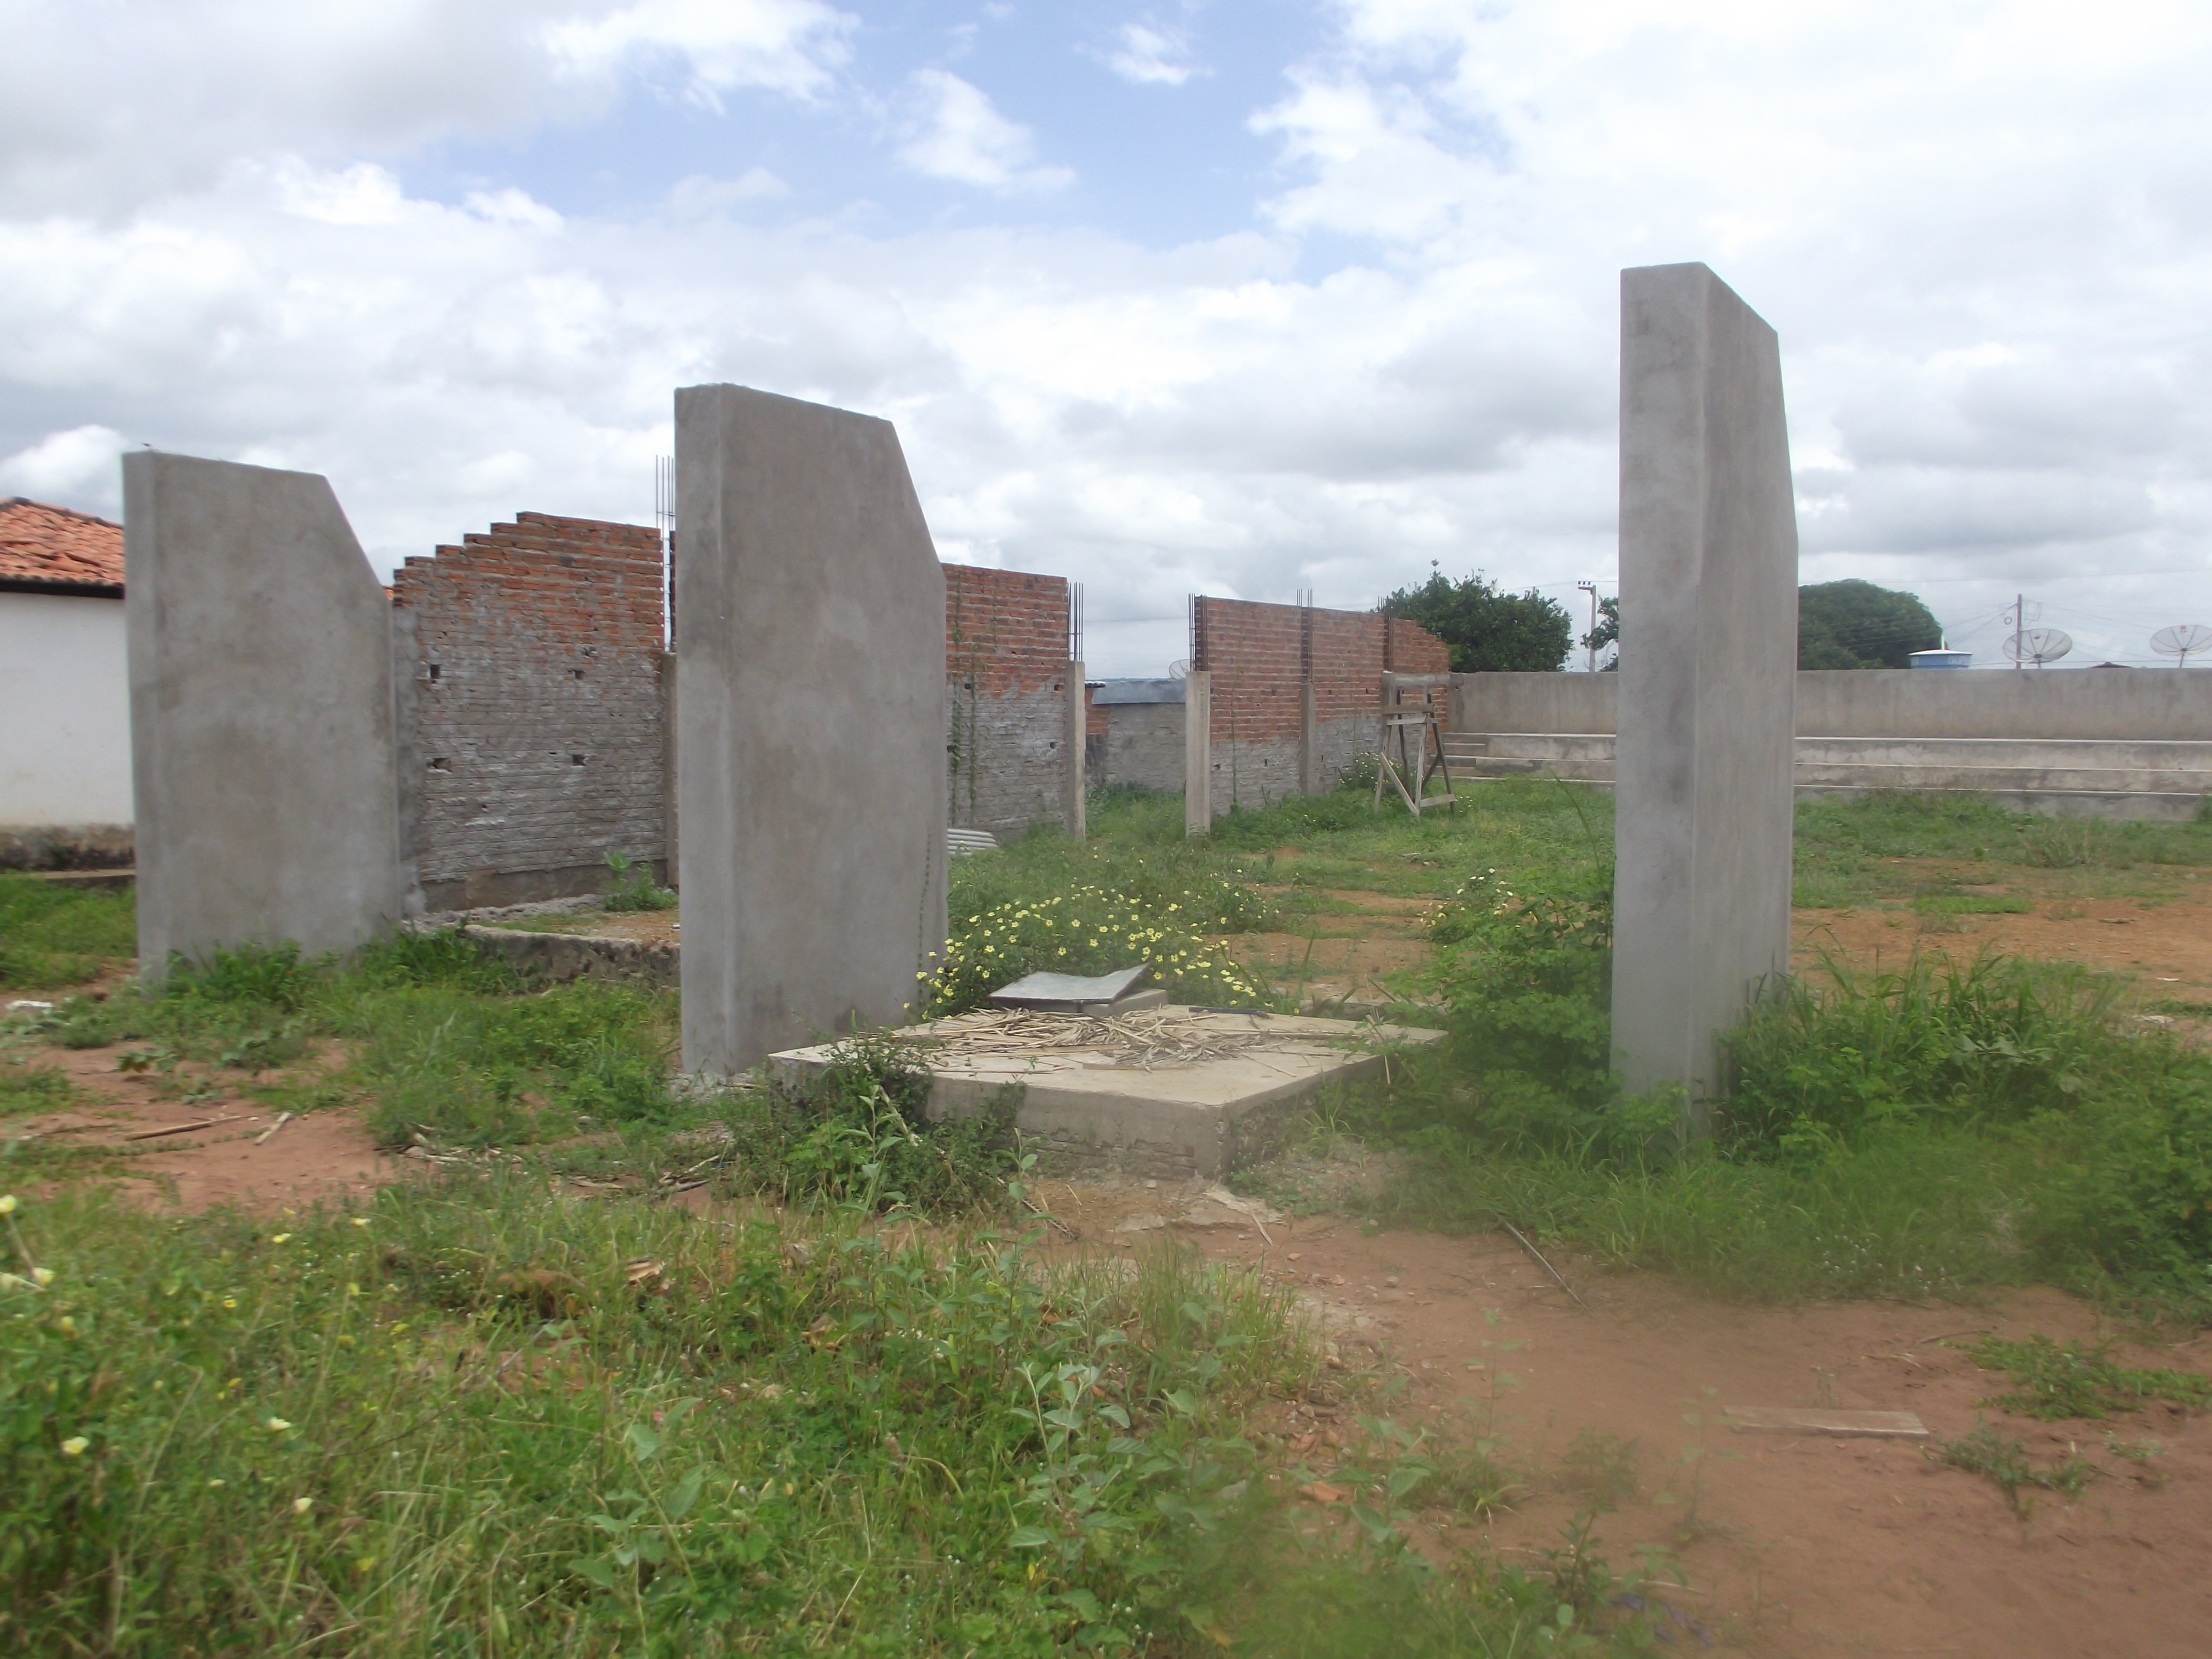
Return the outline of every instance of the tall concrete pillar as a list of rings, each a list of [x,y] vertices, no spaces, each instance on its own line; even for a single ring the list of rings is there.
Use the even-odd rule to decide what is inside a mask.
[[[1616,1062],[1632,1091],[1680,1085],[1701,1125],[1699,1102],[1721,1093],[1726,1083],[1717,1036],[1741,1022],[1753,995],[1788,969],[1798,546],[1776,333],[1703,264],[1628,269],[1622,276],[1620,548],[1622,639],[1616,781],[1617,845],[1613,1027]]]
[[[159,976],[173,951],[194,958],[218,947],[294,941],[309,954],[355,948],[400,919],[404,900],[392,608],[323,477],[143,451],[123,458],[126,603],[135,793],[138,946],[143,972]]]
[[[1194,669],[1185,676],[1184,726],[1185,745],[1184,769],[1187,838],[1210,835],[1212,817],[1210,672]]]
[[[1072,841],[1083,842],[1087,836],[1086,787],[1087,696],[1085,687],[1085,665],[1079,661],[1069,661],[1065,671],[1067,695],[1062,744],[1065,758],[1063,810],[1066,831]]]
[[[896,1024],[910,1016],[921,972],[945,942],[947,801],[944,577],[893,427],[882,420],[733,386],[702,386],[676,392],[678,784],[684,908],[683,1056],[685,1070],[715,1077],[741,1072],[774,1051],[853,1027]]]

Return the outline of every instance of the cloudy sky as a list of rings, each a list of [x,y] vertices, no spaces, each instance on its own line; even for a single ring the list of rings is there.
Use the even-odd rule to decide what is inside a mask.
[[[380,567],[524,508],[650,521],[653,457],[671,450],[671,388],[726,379],[894,418],[945,557],[1073,575],[1087,584],[1093,672],[1151,673],[1181,654],[1186,592],[1360,605],[1439,565],[1554,593],[1614,576],[1617,272],[1624,264],[1706,260],[1781,332],[1808,581],[1858,574],[1922,592],[1960,644],[1993,662],[2012,593],[2077,640],[2074,660],[2148,660],[2155,627],[2212,617],[2212,8],[2189,4],[1726,0],[0,0],[0,489],[114,513],[117,451],[137,444],[325,472]]]

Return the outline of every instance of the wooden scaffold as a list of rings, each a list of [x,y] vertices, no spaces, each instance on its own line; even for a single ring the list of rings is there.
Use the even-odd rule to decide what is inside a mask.
[[[1450,675],[1385,672],[1382,681],[1382,702],[1377,772],[1373,804],[1379,810],[1386,781],[1415,818],[1430,808],[1455,807],[1456,800],[1443,740],[1443,726],[1450,694]],[[1425,793],[1431,780],[1441,775],[1444,792],[1432,796]]]

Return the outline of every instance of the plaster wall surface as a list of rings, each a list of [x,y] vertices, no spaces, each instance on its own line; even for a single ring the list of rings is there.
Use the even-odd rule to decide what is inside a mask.
[[[945,941],[947,805],[945,581],[893,426],[883,420],[733,386],[701,386],[676,392],[678,872],[684,896],[683,1050],[686,1071],[725,1076],[823,1033],[900,1023],[916,996],[916,975]]]
[[[356,947],[399,918],[402,902],[391,609],[326,480],[320,477],[143,451],[125,455],[125,550],[140,960],[157,974],[173,950],[194,957],[213,947],[291,940],[310,953]]]
[[[1772,329],[1702,264],[1626,270],[1622,276],[1620,562],[1623,634],[1616,793],[1616,909],[1613,1018],[1616,1060],[1632,1091],[1679,1084],[1694,1103],[1724,1086],[1717,1035],[1739,1023],[1764,979],[1788,967],[1798,549],[1778,341]]]
[[[133,818],[125,601],[118,598],[0,592],[0,832],[64,831],[91,826],[126,832]]]

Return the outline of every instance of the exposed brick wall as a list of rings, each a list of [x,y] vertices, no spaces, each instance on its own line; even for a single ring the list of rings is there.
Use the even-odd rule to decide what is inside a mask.
[[[1316,747],[1324,787],[1356,754],[1376,746],[1382,672],[1445,672],[1449,667],[1448,648],[1419,624],[1370,612],[1316,609],[1202,597],[1193,602],[1192,664],[1212,674],[1212,795],[1216,811],[1234,802],[1256,806],[1299,788],[1301,684],[1310,675],[1315,688]]]
[[[416,646],[412,768],[419,786],[415,833],[417,877],[431,908],[514,902],[595,890],[605,882],[605,855],[611,849],[665,869],[665,762],[660,667],[663,647],[663,573],[659,532],[648,527],[526,513],[429,556],[410,558],[392,579],[393,602],[414,613]]]
[[[1006,836],[1063,817],[1067,697],[1081,693],[1067,684],[1070,585],[1064,578],[953,564],[945,565],[951,823]]]

